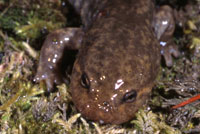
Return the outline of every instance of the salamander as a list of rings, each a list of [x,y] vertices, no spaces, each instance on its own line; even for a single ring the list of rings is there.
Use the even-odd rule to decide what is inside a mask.
[[[144,105],[150,94],[156,78],[159,72],[161,55],[160,52],[164,55],[167,65],[171,67],[172,63],[171,55],[178,56],[179,54],[177,48],[171,47],[168,42],[172,36],[174,29],[173,10],[168,6],[161,7],[156,9],[152,0],[69,0],[69,1],[80,15],[84,25],[80,28],[67,28],[56,30],[48,35],[42,47],[38,69],[34,81],[45,81],[47,85],[48,91],[51,91],[55,85],[65,82],[66,78],[65,74],[61,72],[60,67],[62,62],[66,62],[68,61],[63,61],[66,50],[78,50],[78,51],[71,76],[70,88],[70,92],[72,96],[72,100],[78,110],[86,119],[96,121],[102,123],[120,124],[128,121],[132,119],[139,108]],[[160,40],[161,46],[159,44]]]

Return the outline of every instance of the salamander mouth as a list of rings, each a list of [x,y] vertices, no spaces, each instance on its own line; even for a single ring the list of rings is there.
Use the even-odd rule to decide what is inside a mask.
[[[147,90],[150,91],[150,89],[145,88],[140,90],[141,92],[138,93],[138,96],[135,101],[131,102],[124,103],[120,103],[120,105],[114,106],[114,105],[107,102],[106,101],[96,102],[91,98],[92,97],[85,94],[85,96],[83,93],[75,96],[77,97],[74,102],[77,109],[79,110],[83,117],[89,120],[93,121],[98,122],[101,124],[121,124],[131,120],[135,115],[135,114],[138,110],[145,102],[149,95],[149,92],[146,92]]]
[[[118,107],[114,108],[112,107],[107,108],[99,107],[98,104],[89,104],[90,103],[84,105],[77,105],[75,104],[77,108],[82,115],[82,116],[88,120],[98,122],[101,124],[120,124],[129,121],[131,118],[130,119],[130,114],[127,114],[124,110],[125,105],[119,108]],[[131,114],[132,118],[134,116],[134,111],[132,115]]]

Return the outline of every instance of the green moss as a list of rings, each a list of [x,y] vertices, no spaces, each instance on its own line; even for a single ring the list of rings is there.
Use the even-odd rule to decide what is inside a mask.
[[[26,15],[24,14],[22,9],[18,8],[10,8],[6,13],[2,15],[1,13],[0,16],[0,28],[10,31],[13,31],[13,29],[16,29],[14,28],[20,25],[24,25],[27,24],[27,20],[28,20]]]
[[[0,28],[4,30],[9,31],[9,34],[15,34],[15,39],[20,38],[24,40],[30,39],[29,40],[33,41],[41,36],[43,31],[51,31],[60,28],[64,26],[66,22],[66,18],[65,17],[60,10],[61,4],[60,0],[58,3],[52,3],[46,0],[42,2],[39,2],[35,1],[35,2],[27,0],[23,0],[20,2],[16,1],[12,1],[10,2],[8,7],[0,14]],[[26,4],[28,3],[31,2],[31,4],[27,5]]]
[[[171,127],[166,124],[164,119],[162,115],[158,115],[151,112],[153,111],[144,112],[146,111],[140,110],[141,111],[137,112],[136,116],[136,120],[131,121],[131,123],[135,124],[135,126],[137,129],[139,131],[146,134],[156,134],[154,133],[163,134],[181,134],[181,132],[180,131],[175,129],[176,128]]]
[[[44,29],[42,30],[52,31],[56,29],[61,28],[63,25],[64,27],[65,21],[66,21],[64,16],[60,13],[62,12],[54,11],[47,11],[52,9],[40,9],[35,13],[30,13],[27,20],[28,24],[24,25],[18,25],[15,29],[17,35],[24,39],[28,38],[31,39],[35,39],[41,36],[42,32],[41,30]],[[51,14],[49,13],[48,15],[48,12],[51,12]],[[42,13],[45,12],[47,13]]]

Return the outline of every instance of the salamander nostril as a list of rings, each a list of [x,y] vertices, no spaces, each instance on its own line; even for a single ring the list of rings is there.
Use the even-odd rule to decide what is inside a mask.
[[[123,97],[123,102],[131,103],[131,102],[135,101],[137,96],[137,92],[134,90],[131,91],[126,93]]]

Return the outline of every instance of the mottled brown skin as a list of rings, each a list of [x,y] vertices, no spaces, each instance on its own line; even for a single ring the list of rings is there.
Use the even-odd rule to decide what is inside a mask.
[[[138,1],[134,0],[109,0],[95,18],[91,25],[87,27],[83,34],[82,29],[72,28],[68,28],[64,30],[58,30],[48,36],[41,51],[40,62],[35,80],[36,81],[44,80],[47,84],[49,90],[53,89],[53,84],[58,84],[63,81],[63,74],[61,75],[59,71],[59,64],[62,60],[62,52],[66,49],[79,49],[79,53],[75,62],[71,78],[70,88],[73,101],[76,107],[85,118],[102,123],[120,124],[128,121],[133,118],[135,113],[145,102],[148,98],[159,70],[160,58],[160,49],[158,41],[152,27],[153,11],[154,6],[151,0],[142,0]],[[59,55],[55,62],[52,62],[56,55]],[[54,44],[56,40],[57,45]],[[46,64],[49,67],[45,67]]]
[[[80,43],[82,40],[83,32],[78,28],[68,28],[66,29],[60,29],[55,31],[47,36],[47,38],[44,43],[41,50],[40,59],[39,65],[37,69],[37,73],[35,76],[34,81],[37,82],[41,81],[45,81],[45,82],[47,86],[47,89],[50,93],[55,86],[53,85],[57,85],[67,81],[66,78],[65,74],[61,71],[61,63],[63,62],[62,60],[64,55],[63,54],[66,49],[70,49],[72,50],[76,49],[80,47]],[[75,37],[77,38],[72,38]]]
[[[173,12],[174,12],[172,8],[166,5],[163,6],[156,10],[156,13],[154,14],[154,18],[152,23],[156,36],[160,43],[161,47],[161,53],[163,56],[165,60],[166,65],[169,67],[171,67],[173,64],[172,59],[172,55],[175,57],[179,57],[180,55],[180,51],[179,53],[178,49],[174,43],[173,39],[173,35],[175,28],[175,20]]]
[[[75,105],[85,118],[104,123],[120,124],[133,118],[135,112],[143,105],[148,97],[159,69],[160,53],[158,42],[154,35],[151,26],[152,10],[153,6],[150,0],[134,2],[136,1],[131,1],[117,0],[119,1],[108,4],[104,11],[107,12],[107,16],[104,16],[96,20],[89,31],[88,31],[75,63],[72,75],[72,80],[70,85],[73,101]],[[80,84],[83,73],[87,75],[90,84],[89,88],[85,88]],[[133,99],[128,102],[124,100],[125,93],[130,93],[133,92]],[[117,80],[120,86],[120,80],[124,82],[117,90],[115,87]],[[134,96],[134,91],[138,95]]]

